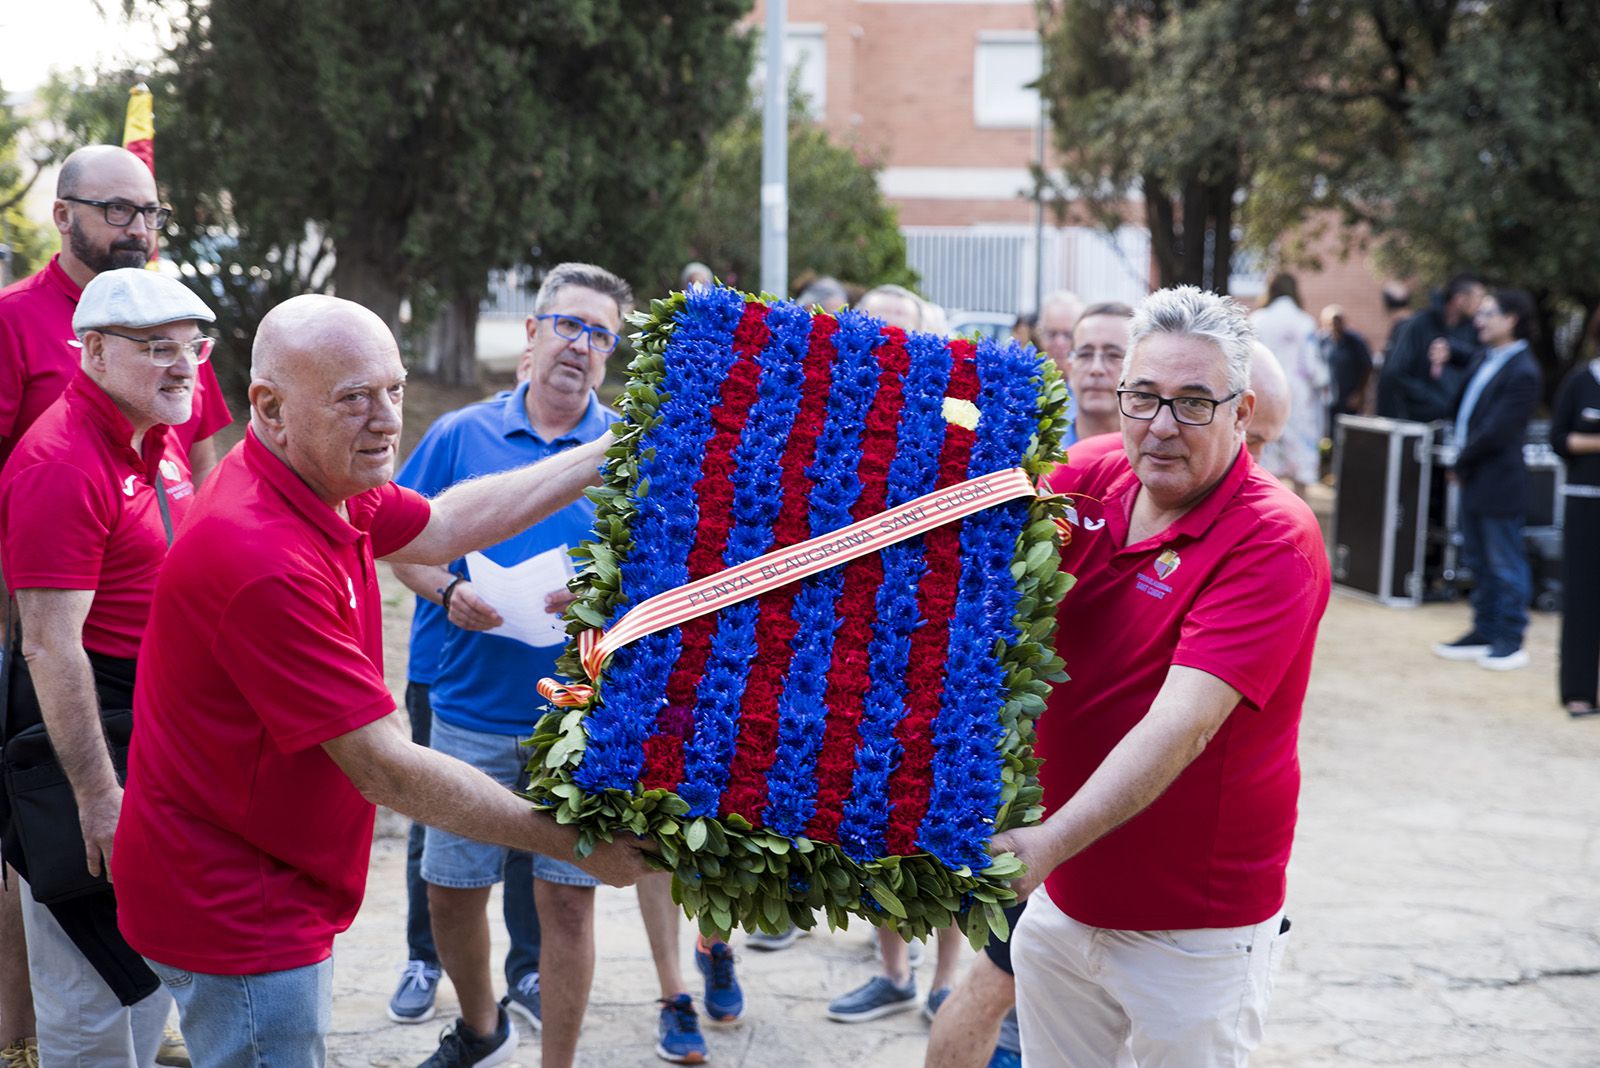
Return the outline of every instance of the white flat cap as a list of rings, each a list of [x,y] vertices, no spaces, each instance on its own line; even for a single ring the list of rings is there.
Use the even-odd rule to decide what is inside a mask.
[[[188,320],[210,323],[217,317],[196,294],[181,282],[153,271],[140,268],[121,268],[100,273],[84,287],[72,321],[73,332],[80,340],[88,331],[115,326],[135,329]]]

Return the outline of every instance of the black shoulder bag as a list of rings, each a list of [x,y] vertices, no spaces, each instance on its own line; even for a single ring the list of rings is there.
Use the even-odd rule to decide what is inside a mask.
[[[0,658],[0,741],[0,772],[4,779],[5,807],[9,807],[9,828],[0,812],[5,858],[28,880],[34,898],[42,904],[55,904],[103,891],[110,885],[106,877],[89,874],[77,805],[70,782],[51,746],[27,663],[16,654],[22,636],[14,598],[8,604],[4,654]],[[133,724],[132,704],[135,661],[89,652],[104,735],[119,782],[125,781]],[[174,533],[163,481],[158,467],[153,478],[168,545]]]

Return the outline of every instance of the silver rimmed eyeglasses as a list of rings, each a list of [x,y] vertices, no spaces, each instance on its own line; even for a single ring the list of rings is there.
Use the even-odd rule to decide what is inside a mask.
[[[149,359],[155,366],[163,368],[172,366],[185,356],[192,360],[198,366],[208,361],[214,349],[216,339],[208,336],[203,336],[185,341],[141,338],[97,327],[95,332],[141,344],[145,347]],[[74,347],[82,348],[82,342],[72,341]]]

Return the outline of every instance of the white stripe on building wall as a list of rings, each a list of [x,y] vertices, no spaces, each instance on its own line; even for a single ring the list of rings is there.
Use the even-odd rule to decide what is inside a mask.
[[[935,200],[946,199],[979,200],[1008,200],[1031,195],[1033,186],[1028,168],[931,167],[891,167],[883,168],[879,176],[879,185],[885,195],[892,198]]]

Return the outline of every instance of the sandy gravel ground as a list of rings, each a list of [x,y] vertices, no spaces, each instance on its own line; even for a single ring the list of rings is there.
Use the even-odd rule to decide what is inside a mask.
[[[1336,595],[1324,623],[1304,722],[1302,815],[1291,873],[1290,911],[1295,924],[1258,1065],[1600,1066],[1600,837],[1596,834],[1600,787],[1600,721],[1571,722],[1556,706],[1554,686],[1555,619],[1536,615],[1530,635],[1531,668],[1504,674],[1433,659],[1426,647],[1463,631],[1468,613],[1462,604],[1391,610]],[[927,1025],[912,1013],[853,1027],[827,1022],[825,1001],[871,974],[870,948],[860,928],[814,935],[780,954],[743,953],[739,964],[750,1006],[735,1027],[708,1029],[714,1064],[757,1066],[919,1066]],[[333,1065],[417,1065],[432,1050],[442,1021],[408,1028],[390,1024],[382,1013],[403,953],[403,839],[378,838],[367,901],[353,928],[338,942]],[[589,1068],[654,1065],[653,971],[631,892],[600,891],[600,960],[580,1062]],[[403,679],[404,598],[395,593],[391,607],[398,649],[389,666],[397,686]],[[515,1063],[537,1065],[536,1040],[526,1035]],[[440,1013],[454,1005],[446,984]],[[685,947],[685,972],[696,978]]]

